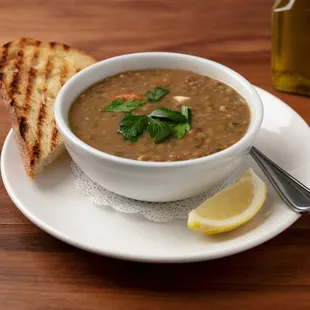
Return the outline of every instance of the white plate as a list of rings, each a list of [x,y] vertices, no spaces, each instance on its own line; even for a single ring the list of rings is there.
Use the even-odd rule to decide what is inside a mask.
[[[70,168],[70,158],[66,155],[51,166],[34,181],[29,178],[25,174],[21,157],[11,131],[7,137],[3,147],[1,162],[2,177],[6,188],[12,200],[20,210],[28,219],[48,233],[74,246],[96,253],[129,260],[153,262],[186,262],[213,259],[230,255],[243,251],[258,245],[270,239],[283,231],[298,219],[299,215],[290,210],[280,199],[270,186],[267,200],[264,206],[254,219],[235,231],[217,236],[203,236],[192,232],[186,228],[186,221],[176,220],[166,224],[150,222],[139,215],[131,215],[116,212],[109,208],[95,206],[86,198],[77,193],[73,184],[74,178]],[[256,146],[289,172],[309,186],[310,182],[309,148],[310,134],[309,127],[291,108],[275,97],[265,91],[258,89],[264,103],[265,113],[264,121],[257,140]],[[256,165],[252,162],[253,169],[260,173]]]

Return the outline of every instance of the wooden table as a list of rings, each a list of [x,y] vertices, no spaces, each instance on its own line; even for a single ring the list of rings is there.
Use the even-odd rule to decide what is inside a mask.
[[[223,259],[203,263],[176,265],[153,265],[124,262],[90,254],[69,246],[46,234],[27,220],[12,203],[2,185],[0,191],[0,310],[19,309],[102,309],[106,310],[139,309],[198,309],[310,309],[310,217],[306,215],[284,233],[265,244],[241,254]],[[1,43],[23,36],[63,42],[82,49],[101,59],[120,54],[141,51],[172,51],[197,55],[215,60],[238,71],[252,82],[281,98],[290,105],[310,123],[310,102],[309,98],[280,93],[272,89],[270,73],[271,0],[194,0],[190,1],[164,0],[86,0],[48,1],[32,0],[0,0],[0,32]],[[2,144],[10,128],[5,108],[0,106],[0,140]]]

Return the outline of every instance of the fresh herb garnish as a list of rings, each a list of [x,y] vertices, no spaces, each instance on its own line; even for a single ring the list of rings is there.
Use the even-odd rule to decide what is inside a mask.
[[[147,116],[143,115],[129,115],[120,121],[119,126],[118,132],[122,134],[125,140],[129,140],[132,142],[136,142],[138,137],[139,136],[143,133],[147,126],[147,121],[146,123]]]
[[[171,135],[171,126],[168,124],[164,122],[157,119],[153,119],[152,117],[148,116],[148,123],[147,130],[150,134],[153,139],[154,137],[154,143],[159,143],[161,142]]]
[[[185,116],[187,121],[183,123],[180,123],[174,126],[173,131],[175,135],[178,139],[182,139],[185,136],[186,132],[190,130],[191,128],[191,123],[192,115],[191,108],[188,107],[183,105],[181,108],[181,114]]]
[[[186,117],[187,121],[189,124],[190,126],[192,119],[192,113],[191,108],[188,107],[184,105],[182,105],[181,109],[181,113]]]
[[[190,130],[190,125],[187,123],[181,123],[174,126],[173,130],[174,134],[178,139],[182,139],[185,136],[186,132]]]
[[[146,95],[150,103],[155,103],[159,101],[166,95],[169,93],[169,90],[160,87],[156,87],[153,92],[149,91],[147,91]]]
[[[167,108],[162,108],[156,109],[147,115],[131,115],[132,110],[142,106],[146,103],[145,101],[132,98],[126,100],[126,97],[121,97],[114,100],[104,108],[99,110],[102,112],[117,112],[130,113],[120,121],[118,132],[123,135],[124,139],[132,142],[136,142],[139,136],[143,134],[146,129],[153,139],[154,143],[160,143],[173,134],[179,139],[183,138],[185,136],[186,132],[190,130],[191,120],[191,109],[183,105],[181,111],[174,111]],[[160,87],[156,87],[153,92],[149,91],[146,93],[149,103],[156,103],[169,93],[169,90]]]
[[[119,98],[113,101],[107,106],[104,108],[98,110],[101,112],[110,112],[111,110],[111,113],[113,109],[123,104],[124,102],[124,98],[122,97],[123,98]]]
[[[125,101],[124,97],[121,97],[111,102],[109,105],[102,109],[99,110],[102,112],[130,112],[136,108],[137,108],[144,105],[145,103],[145,101],[141,100],[130,99],[126,101]]]
[[[187,120],[186,116],[184,116],[181,112],[177,111],[174,111],[167,108],[160,108],[153,111],[149,114],[149,116],[157,118],[166,119],[176,122],[186,122]]]
[[[121,97],[114,100],[104,108],[99,110],[101,112],[122,112],[126,113],[130,112],[135,109],[142,106],[147,102],[143,100],[136,100],[138,99],[131,98],[127,101],[125,97]],[[156,87],[153,92],[149,91],[147,91],[146,95],[150,103],[155,103],[162,99],[163,97],[169,93],[169,90],[160,87]]]
[[[163,141],[168,138],[173,132],[178,139],[184,138],[186,132],[190,130],[191,116],[191,108],[184,106],[182,106],[181,112],[171,110],[166,108],[162,108],[155,110],[148,115],[130,115],[121,120],[118,132],[122,134],[125,140],[129,140],[132,142],[136,142],[138,137],[146,130],[147,130],[153,139],[154,143],[159,143]]]

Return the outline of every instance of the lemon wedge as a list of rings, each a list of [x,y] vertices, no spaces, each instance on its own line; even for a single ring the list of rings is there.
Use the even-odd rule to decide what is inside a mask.
[[[240,226],[250,220],[261,208],[267,196],[267,186],[255,173],[252,169],[248,169],[241,175],[235,183],[219,192],[215,195],[204,202],[197,208],[189,213],[188,224],[189,229],[206,234],[217,234],[230,231]]]

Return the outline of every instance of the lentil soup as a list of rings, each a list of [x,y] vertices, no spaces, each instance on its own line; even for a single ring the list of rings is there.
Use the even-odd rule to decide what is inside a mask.
[[[218,152],[225,149],[234,144],[243,137],[247,130],[250,122],[250,111],[245,99],[229,86],[217,80],[188,71],[165,69],[150,69],[146,70],[125,72],[105,79],[89,88],[80,95],[73,104],[69,113],[69,122],[72,132],[85,143],[101,151],[121,157],[146,161],[174,161],[198,158]],[[131,121],[135,121],[133,126]]]

